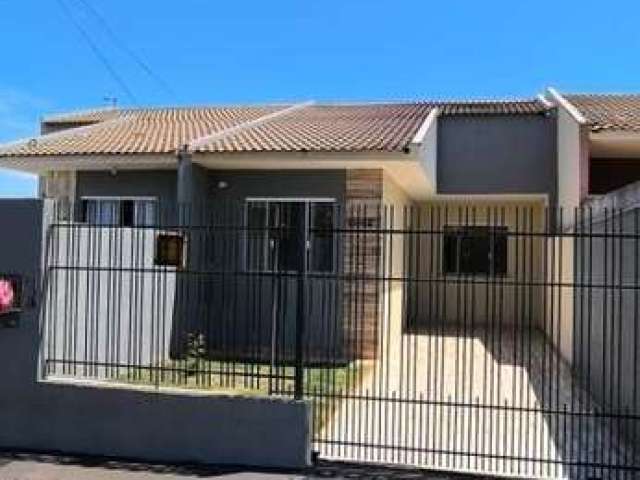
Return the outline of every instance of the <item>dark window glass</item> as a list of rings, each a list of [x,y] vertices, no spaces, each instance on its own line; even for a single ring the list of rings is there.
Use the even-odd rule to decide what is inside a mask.
[[[335,262],[334,235],[334,205],[327,203],[250,201],[247,205],[247,237],[246,250],[247,268],[252,270],[281,271],[300,271],[305,261],[305,249],[308,249],[308,267],[311,271],[322,272],[333,271]],[[300,234],[305,235],[301,240]]]
[[[102,226],[122,226],[126,227],[143,226],[149,226],[154,224],[156,213],[156,200],[114,199],[84,199],[82,202],[82,220],[86,223]]]
[[[464,227],[454,227],[446,226],[444,236],[443,267],[446,274],[469,274],[504,275],[507,271],[507,227],[484,227],[480,226]]]
[[[302,267],[302,263],[304,259],[303,250],[303,244],[300,240],[300,233],[304,232],[305,216],[305,204],[296,202],[270,204],[269,214],[270,216],[270,250],[271,260],[270,264],[273,270],[287,271],[299,271]]]
[[[254,270],[258,271],[267,269],[266,262],[266,249],[269,243],[267,240],[267,205],[253,202],[247,206],[247,266],[250,270]]]
[[[120,225],[129,227],[134,226],[134,214],[135,216],[134,207],[134,202],[131,200],[121,200],[120,203]]]
[[[334,271],[335,263],[334,257],[335,253],[335,234],[334,230],[335,222],[335,207],[331,204],[312,204],[310,212],[311,216],[310,243],[310,267],[312,271],[317,272],[325,273]]]

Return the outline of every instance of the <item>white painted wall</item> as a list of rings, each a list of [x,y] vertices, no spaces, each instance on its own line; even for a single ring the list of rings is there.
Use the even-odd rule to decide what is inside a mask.
[[[47,258],[48,273],[45,296],[43,344],[45,348],[45,359],[50,361],[49,375],[57,376],[72,375],[97,378],[118,377],[118,373],[127,372],[126,366],[141,367],[156,367],[168,360],[176,289],[175,268],[154,266],[155,238],[157,231],[145,229],[95,227],[91,228],[70,223],[52,228]],[[121,365],[119,370],[96,367],[82,367],[82,363]]]
[[[573,208],[579,206],[580,202],[580,166],[581,156],[580,125],[568,111],[561,107],[558,107],[558,135],[557,139],[558,151],[558,201],[560,206],[567,208]]]

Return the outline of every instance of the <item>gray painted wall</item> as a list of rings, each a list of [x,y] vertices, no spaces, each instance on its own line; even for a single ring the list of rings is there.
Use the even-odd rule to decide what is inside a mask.
[[[245,274],[245,238],[242,230],[237,228],[244,226],[244,200],[249,197],[333,198],[341,205],[344,201],[346,175],[343,171],[211,171],[207,182],[200,176],[194,184],[195,198],[208,204],[206,209],[195,207],[195,223],[203,210],[207,212],[208,220],[228,228],[189,231],[189,261],[201,270],[227,273],[194,277],[178,276],[175,325],[180,328],[172,334],[179,343],[174,343],[172,352],[180,354],[180,345],[190,330],[204,333],[212,356],[223,354],[263,361],[290,362],[293,358],[296,328],[296,308],[298,285],[295,277],[281,278]],[[316,362],[341,353],[336,351],[341,342],[343,332],[341,327],[342,293],[336,280],[310,279],[309,300],[305,340],[308,349],[307,360]],[[219,188],[220,182],[225,182],[226,188]]]
[[[170,203],[175,202],[176,196],[177,175],[175,170],[120,170],[114,175],[107,171],[81,171],[77,172],[76,189],[76,199],[85,196],[144,196],[157,197],[161,203]]]
[[[300,171],[212,171],[210,175],[211,191],[214,199],[240,201],[249,196],[258,197],[267,196],[286,197],[331,197],[336,199],[341,205],[344,201],[346,182],[346,171],[314,171],[310,170]],[[221,180],[228,184],[227,189],[220,189],[216,187]]]
[[[556,120],[554,116],[532,115],[522,116],[443,117],[439,119],[438,132],[437,189],[440,194],[508,194],[545,193],[550,195],[551,205],[556,199]]]
[[[215,396],[176,391],[172,393],[63,383],[38,382],[38,357],[40,338],[39,309],[30,303],[18,318],[19,328],[0,329],[0,380],[2,387],[0,398],[0,448],[55,450],[77,453],[122,456],[154,461],[180,461],[263,465],[292,467],[305,465],[309,460],[309,408],[307,404],[285,400]],[[4,230],[0,252],[0,270],[23,274],[30,280],[26,298],[32,298],[39,274],[42,239],[42,202],[37,200],[8,201],[3,199],[0,203],[0,222],[11,227]]]

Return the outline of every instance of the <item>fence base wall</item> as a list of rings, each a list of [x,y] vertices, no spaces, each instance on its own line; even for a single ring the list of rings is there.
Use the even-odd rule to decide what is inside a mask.
[[[15,317],[15,328],[0,328],[0,448],[57,451],[81,454],[115,456],[151,461],[247,465],[296,468],[307,465],[310,460],[310,409],[309,404],[292,400],[210,395],[192,392],[110,387],[81,383],[38,382],[38,357],[40,333],[36,288],[39,283],[43,235],[43,202],[35,200],[0,201],[0,222],[12,226],[3,232],[3,247],[0,251],[0,270],[21,275],[25,278],[25,308]]]

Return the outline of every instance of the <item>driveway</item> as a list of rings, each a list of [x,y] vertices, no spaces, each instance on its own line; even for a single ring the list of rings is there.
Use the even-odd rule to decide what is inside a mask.
[[[534,329],[518,330],[511,328],[456,328],[412,334],[402,333],[398,323],[384,326],[378,359],[365,377],[352,383],[350,391],[340,399],[314,440],[323,458],[331,458],[413,465],[430,468],[542,477],[566,477],[572,473],[564,465],[574,462],[629,467],[634,465],[632,454],[620,439],[618,419],[594,417],[595,405],[589,395],[572,377],[570,369],[540,331]],[[598,477],[603,471],[594,468],[585,473]]]

